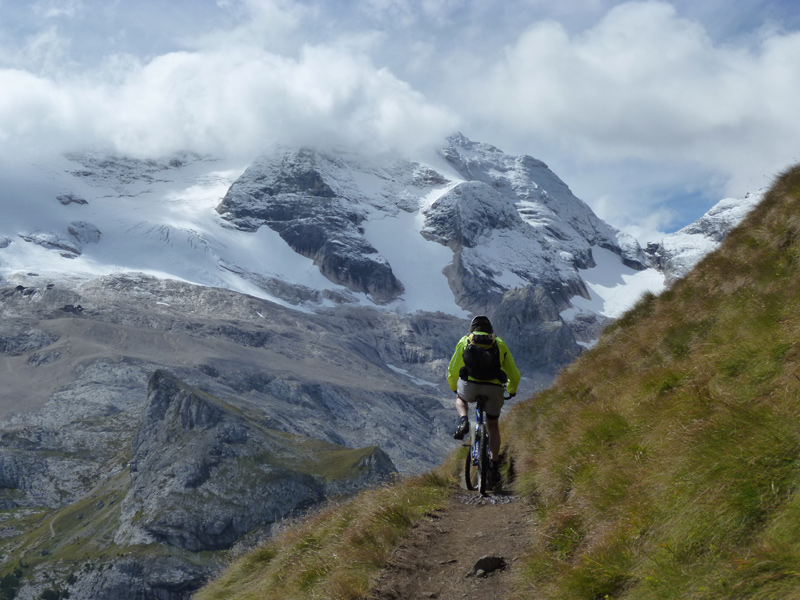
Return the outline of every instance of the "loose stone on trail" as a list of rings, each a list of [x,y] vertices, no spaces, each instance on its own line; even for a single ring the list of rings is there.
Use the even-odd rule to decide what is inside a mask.
[[[506,565],[506,561],[501,556],[482,556],[475,564],[471,572],[467,576],[485,577],[495,571],[505,569]]]

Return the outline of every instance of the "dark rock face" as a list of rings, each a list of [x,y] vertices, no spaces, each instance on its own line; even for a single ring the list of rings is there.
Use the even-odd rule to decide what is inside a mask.
[[[326,166],[335,160],[308,149],[301,149],[278,156],[274,155],[263,157],[250,166],[232,186],[217,208],[217,212],[236,227],[246,231],[255,231],[264,224],[279,233],[294,251],[313,260],[325,277],[352,290],[369,294],[377,303],[389,302],[403,292],[403,286],[393,273],[390,265],[364,237],[361,224],[367,216],[350,208],[348,199],[337,194],[325,180],[323,173]]]
[[[57,340],[59,336],[37,329],[31,329],[11,323],[0,325],[0,354],[7,354],[13,356],[19,356],[27,352],[45,347],[51,344]]]
[[[445,194],[433,204],[427,214],[425,234],[447,245],[475,248],[494,231],[511,229],[525,226],[520,215],[511,203],[503,202],[498,191],[490,185],[480,181],[470,181],[457,186],[450,192]]]
[[[71,193],[67,193],[65,194],[61,194],[57,196],[58,202],[65,206],[70,204],[87,205],[89,201],[75,194]]]
[[[554,376],[562,366],[574,360],[581,352],[571,328],[566,325],[560,317],[558,307],[543,286],[528,286],[504,293],[502,299],[490,313],[491,320],[496,331],[501,332],[512,339],[527,339],[535,342],[519,347],[514,346],[513,353],[518,364],[537,365],[543,379]]]
[[[58,251],[64,258],[74,258],[80,255],[85,245],[99,242],[102,233],[97,227],[90,223],[82,221],[72,221],[67,228],[67,234],[40,231],[19,235],[23,240],[29,243],[33,243],[47,249]]]
[[[82,245],[92,243],[97,243],[100,241],[101,233],[97,227],[90,223],[82,221],[73,221],[68,228],[68,233]]]
[[[144,558],[124,557],[105,564],[98,568],[88,568],[83,571],[82,575],[69,589],[71,598],[101,599],[108,600],[141,600],[145,598],[156,598],[160,600],[186,600],[206,582],[213,572],[214,564],[197,565],[176,556],[161,556]]]
[[[124,512],[142,515],[134,523],[160,542],[195,552],[228,548],[256,527],[265,527],[285,516],[305,509],[322,501],[327,495],[326,484],[322,477],[289,468],[298,458],[291,445],[303,443],[250,422],[215,398],[190,387],[162,371],[156,371],[148,383],[148,402],[142,423],[132,442],[131,489]],[[357,460],[355,486],[374,484],[396,472],[386,454],[376,448]]]

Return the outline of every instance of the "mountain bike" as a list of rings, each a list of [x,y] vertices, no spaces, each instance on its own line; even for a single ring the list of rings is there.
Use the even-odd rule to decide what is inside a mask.
[[[464,466],[464,482],[469,490],[478,490],[481,496],[486,496],[486,488],[489,478],[489,433],[486,429],[486,414],[483,409],[484,403],[489,399],[484,396],[479,396],[475,405],[475,426],[470,437],[469,451]]]
[[[488,479],[489,460],[488,435],[485,422],[484,402],[488,399],[484,396],[480,396],[477,400],[475,409],[476,421],[470,440],[469,451],[466,457],[464,471],[465,483],[468,490],[478,490],[481,495],[485,495]]]
[[[478,490],[481,495],[486,495],[488,484],[490,460],[489,440],[484,407],[488,398],[484,396],[477,396],[475,409],[476,423],[470,439],[469,450],[465,462],[464,473],[467,490]],[[507,394],[506,398],[511,398]]]

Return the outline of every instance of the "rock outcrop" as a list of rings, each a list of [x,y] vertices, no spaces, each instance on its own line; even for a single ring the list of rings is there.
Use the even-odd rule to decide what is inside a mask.
[[[264,427],[215,397],[187,385],[163,371],[156,371],[148,383],[148,399],[141,425],[132,441],[131,488],[123,505],[123,521],[130,519],[130,527],[138,532],[125,531],[117,536],[117,541],[146,538],[194,552],[226,549],[257,528],[268,527],[288,515],[303,511],[330,496],[329,482],[336,491],[340,482],[354,489],[379,483],[397,472],[388,456],[377,447],[355,451],[298,437]],[[335,461],[335,476],[325,472],[322,466]]]
[[[19,235],[24,241],[38,245],[46,249],[58,251],[65,258],[74,258],[80,255],[85,245],[99,242],[101,235],[100,230],[93,224],[81,221],[73,221],[68,225],[66,234],[40,231]]]
[[[217,209],[222,217],[244,231],[254,231],[264,224],[277,232],[293,250],[314,260],[323,275],[335,283],[368,295],[380,304],[396,298],[403,290],[403,285],[395,276],[389,264],[365,238],[362,224],[368,215],[353,204],[352,199],[332,188],[325,180],[331,171],[341,167],[340,160],[308,149],[299,149],[263,156],[252,164],[231,187]]]

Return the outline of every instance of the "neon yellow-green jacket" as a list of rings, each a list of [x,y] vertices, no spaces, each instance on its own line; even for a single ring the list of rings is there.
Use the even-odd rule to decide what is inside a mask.
[[[499,349],[501,367],[508,377],[506,387],[508,394],[515,394],[520,380],[521,375],[516,365],[509,349],[505,343],[500,337],[496,337],[496,341]],[[455,350],[448,367],[447,375],[448,383],[452,391],[456,392],[460,369],[464,366],[463,352],[466,347],[469,335],[465,335],[458,343]],[[482,382],[503,385],[500,380],[496,379]],[[469,379],[473,381],[481,381],[470,377]]]

